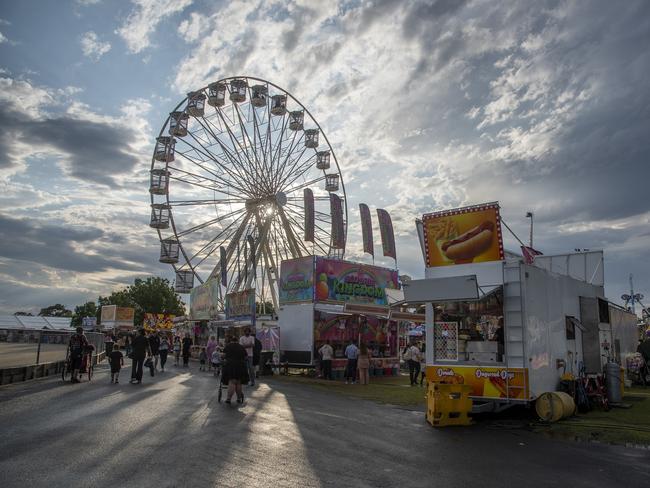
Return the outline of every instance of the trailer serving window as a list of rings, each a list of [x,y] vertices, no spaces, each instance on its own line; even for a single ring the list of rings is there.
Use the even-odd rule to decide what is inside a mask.
[[[503,362],[504,344],[503,297],[503,285],[494,288],[476,301],[451,301],[435,303],[435,316],[433,340],[434,344],[434,361],[451,362],[466,364],[498,364]]]

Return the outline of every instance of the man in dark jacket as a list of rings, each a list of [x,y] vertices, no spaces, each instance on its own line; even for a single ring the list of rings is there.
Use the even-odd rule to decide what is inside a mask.
[[[132,364],[131,383],[141,384],[143,373],[143,364],[147,356],[151,355],[149,343],[145,333],[144,329],[140,329],[138,333],[132,342],[132,350],[131,354]]]
[[[156,369],[158,364],[159,354],[160,343],[160,339],[156,333],[152,332],[149,336],[148,340],[151,354],[154,359],[154,369]]]

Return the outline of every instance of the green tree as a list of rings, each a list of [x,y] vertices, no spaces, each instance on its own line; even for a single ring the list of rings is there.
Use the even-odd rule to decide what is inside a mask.
[[[63,317],[72,317],[72,311],[66,309],[64,305],[60,304],[56,304],[41,309],[38,315],[40,316]]]
[[[85,317],[97,317],[98,308],[95,302],[89,301],[82,305],[76,306],[73,315],[71,325],[73,327],[77,327],[82,325],[82,319]]]
[[[134,323],[137,327],[142,325],[145,313],[154,313],[180,315],[185,315],[185,306],[180,297],[174,290],[167,279],[156,277],[151,277],[144,280],[139,278],[135,279],[134,284],[129,286],[125,289],[114,292],[108,297],[99,297],[98,301],[100,308],[104,305],[116,305],[119,307],[132,307],[135,311],[135,316]]]
[[[260,302],[256,302],[256,314],[259,315],[275,315],[275,311],[274,308],[273,303],[269,301],[265,301],[264,303]]]
[[[34,315],[30,312],[18,311],[14,313],[14,316],[32,316]]]

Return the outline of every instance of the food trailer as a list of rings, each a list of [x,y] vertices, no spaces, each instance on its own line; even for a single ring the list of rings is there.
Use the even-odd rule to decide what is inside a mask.
[[[587,373],[601,373],[605,362],[614,359],[609,311],[612,307],[604,297],[603,251],[576,253],[530,259],[503,250],[498,203],[492,203],[426,215],[416,223],[425,262],[425,279],[411,281],[404,291],[405,302],[425,304],[426,328],[426,374],[429,381],[470,385],[476,411],[501,409],[517,403],[530,403],[543,393],[557,390],[562,374],[569,373],[578,376],[582,370]],[[628,346],[619,340],[619,357],[626,354]]]
[[[399,289],[397,270],[318,256],[310,256],[281,262],[278,322],[282,332],[280,342],[282,362],[297,366],[314,366],[318,359],[317,350],[328,340],[334,349],[333,371],[341,371],[345,365],[344,350],[350,340],[367,345],[373,356],[372,368],[376,374],[390,374],[398,368],[398,338],[397,321],[390,319],[386,289]]]

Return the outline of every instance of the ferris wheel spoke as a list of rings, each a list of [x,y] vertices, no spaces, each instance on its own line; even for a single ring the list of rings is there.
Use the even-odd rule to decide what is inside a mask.
[[[207,119],[203,118],[203,119],[209,127],[217,144],[218,144],[221,150],[238,174],[240,179],[244,181],[250,181],[252,175],[247,169],[240,159],[237,154],[236,147],[233,146],[232,150],[225,145],[221,140],[212,130],[211,122]],[[224,123],[226,126],[226,131],[222,131],[222,134],[228,132],[232,144],[232,137],[230,137],[230,128]],[[226,170],[225,166],[219,162],[217,157],[214,162],[218,164],[222,169]],[[219,111],[216,115],[220,115]]]
[[[239,177],[235,176],[231,170],[224,165],[219,165],[222,169],[230,175],[234,180],[238,184],[242,186],[248,187],[248,191],[254,192],[253,188],[250,185],[250,180],[239,173]],[[207,157],[212,161],[218,164],[218,160],[217,156],[213,154],[210,150],[201,145],[192,132],[187,133],[202,147],[202,151],[198,149],[191,144],[185,139],[184,142],[197,151]],[[225,152],[224,146],[220,144],[220,145]],[[206,171],[213,173],[211,171],[206,169]],[[217,138],[215,139],[218,141],[220,140]]]
[[[171,200],[167,202],[171,206],[183,206],[206,205],[225,204],[240,203],[244,203],[247,201],[244,199],[204,199],[200,200]]]
[[[241,198],[241,195],[232,194],[224,190],[222,186],[210,186],[203,184],[205,182],[216,183],[216,181],[201,175],[186,171],[174,166],[168,165],[168,169],[182,173],[194,179],[195,180],[189,180],[177,177],[178,176],[169,175],[169,178],[181,182],[186,183],[190,185],[201,187],[209,190],[214,191],[237,198]]]
[[[265,192],[271,192],[271,189],[267,182],[265,173],[260,166],[255,141],[250,138],[242,117],[241,111],[239,106],[235,106],[235,109],[242,134],[242,139],[246,147],[250,147],[252,150],[252,161],[249,156],[249,152],[247,149],[245,152],[250,165],[255,171],[258,181],[264,188]],[[249,104],[249,110],[255,111],[254,107]]]
[[[328,223],[330,222],[331,218],[330,214],[314,209],[315,219]],[[303,206],[293,203],[288,202],[287,205],[291,207],[294,207],[293,211],[300,214],[299,210],[300,211],[304,211]]]
[[[234,211],[228,214],[207,221],[202,223],[180,232],[175,233],[178,238],[192,233],[218,223],[227,218],[231,218],[246,211],[245,207]]]
[[[238,139],[231,129],[230,125],[226,124],[224,119],[224,124],[226,128],[229,137],[234,150],[237,146],[248,161],[250,167],[251,163],[248,153],[241,145]],[[237,157],[239,161],[239,165],[248,176],[249,180],[248,181],[249,185],[252,186],[254,192],[260,193],[260,189],[254,176],[252,172],[248,169],[241,158]],[[217,110],[218,115],[223,119],[224,115],[221,110]],[[236,156],[239,156],[239,152],[235,152]]]
[[[286,122],[283,126],[283,130],[279,134],[277,143],[275,148],[273,152],[272,163],[272,167],[274,162],[275,164],[273,183],[277,185],[277,177],[280,173],[281,160],[284,156],[285,152],[290,152],[295,142],[295,139],[297,135],[297,131],[292,131],[293,135],[291,139],[291,143],[289,145],[288,150],[283,144],[285,140],[284,136],[287,130]],[[288,121],[288,117],[284,116]]]
[[[328,252],[325,248],[329,247],[329,243],[320,237],[318,233],[314,233],[314,244],[320,248],[323,253],[327,254]],[[304,226],[299,221],[295,220],[295,218],[299,219],[303,217],[301,214],[293,210],[289,209],[289,212],[295,215],[294,221],[299,228],[304,232]],[[314,222],[315,229],[320,230],[324,236],[326,234],[329,238],[329,231],[326,230]],[[325,247],[321,246],[321,242]],[[329,223],[328,221],[324,223]]]
[[[285,193],[288,194],[298,191],[307,187],[309,187],[325,179],[325,175],[323,175],[308,181],[307,181],[295,187],[284,190]]]
[[[304,227],[290,212],[286,216],[301,232],[304,236]],[[310,251],[302,239],[298,239],[298,241],[302,247],[308,255],[313,253],[313,251]],[[322,252],[326,253],[325,249],[322,248],[319,241],[315,236],[315,240],[313,244],[319,247]]]
[[[224,179],[222,175],[218,175],[213,171],[205,166],[205,161],[200,162],[191,157],[186,153],[181,153],[184,158],[191,163],[199,167],[214,177],[218,181],[227,186],[233,187],[243,193],[248,194],[250,190],[244,189],[245,181],[238,178],[231,173],[228,169],[221,165],[220,167],[232,178],[230,180]],[[195,148],[185,140],[183,142],[194,149],[194,151],[206,157],[206,154]],[[208,160],[214,162],[214,158],[207,156]]]
[[[287,184],[287,181],[291,179],[289,184],[296,180],[308,171],[315,165],[313,161],[316,156],[315,152],[309,157],[301,162],[302,157],[307,148],[305,147],[299,157],[295,159],[290,169],[286,173],[277,186],[281,188]]]
[[[283,160],[281,164],[279,162],[274,181],[276,187],[280,187],[280,183],[284,176],[285,171],[288,163],[294,153],[294,149],[296,146],[296,144],[300,144],[304,137],[304,131],[298,131],[294,131],[294,136],[292,140],[291,144],[285,154],[282,154],[281,156]],[[297,158],[300,159],[306,150],[308,148],[304,147]],[[298,132],[301,134],[296,142],[296,136]]]
[[[231,234],[227,234],[233,227],[237,220],[233,220],[228,226],[223,229],[213,238],[207,243],[198,251],[194,254],[190,260],[191,261],[195,259],[211,246],[213,246],[207,254],[198,262],[194,265],[197,267],[210,257],[215,250],[219,248],[221,244],[231,238],[232,232]],[[222,241],[216,245],[213,244],[220,239],[222,239]],[[244,217],[244,223],[247,219],[247,217]]]
[[[226,249],[226,258],[228,262],[232,260],[232,256],[243,233],[248,227],[250,220],[250,212],[247,212],[244,218],[238,227],[231,239]],[[220,271],[220,264],[218,264],[213,270],[210,275],[210,278],[217,276]]]

